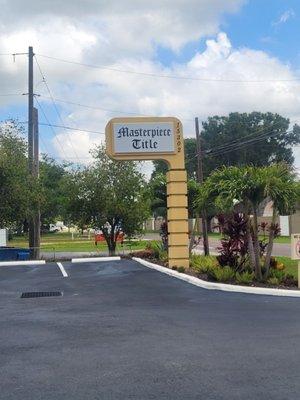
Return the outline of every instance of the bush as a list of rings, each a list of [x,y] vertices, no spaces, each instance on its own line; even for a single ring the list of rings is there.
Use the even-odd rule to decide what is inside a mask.
[[[278,286],[280,282],[279,283],[279,279],[275,277],[271,277],[267,280],[267,284],[268,283],[271,285]]]
[[[165,251],[162,242],[158,241],[151,241],[146,245],[146,249],[153,252],[154,259],[155,258],[156,258],[164,262],[166,262],[168,259],[168,255],[166,249]]]
[[[283,284],[287,286],[297,286],[298,283],[294,276],[291,274],[286,274],[282,281]]]
[[[242,284],[248,284],[252,283],[255,277],[255,276],[254,272],[244,271],[246,272],[238,273],[237,271],[236,276],[236,282]]]
[[[177,269],[178,272],[183,273],[185,272],[185,267],[181,266],[180,265]]]
[[[276,269],[272,269],[269,274],[269,278],[275,278],[279,281],[277,282],[280,283],[284,280],[285,276],[286,276],[284,271]]]
[[[219,282],[226,282],[233,281],[235,277],[235,271],[231,268],[228,266],[226,266],[222,268],[218,267],[215,267],[209,270],[209,275],[211,275]]]
[[[195,255],[191,255],[190,260],[190,267],[196,271],[196,272],[201,274],[205,274],[207,273],[209,269],[214,268],[219,265],[215,257],[213,256]]]
[[[154,254],[152,250],[140,250],[142,251],[137,251],[133,253],[129,254],[132,256],[140,258],[154,259],[155,258]]]
[[[151,241],[147,243],[146,248],[148,250],[152,251],[155,257],[158,258],[160,253],[163,249],[162,248],[162,243],[158,241]]]

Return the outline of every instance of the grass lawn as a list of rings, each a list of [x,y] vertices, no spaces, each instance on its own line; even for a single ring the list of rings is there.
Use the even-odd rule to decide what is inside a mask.
[[[291,258],[287,257],[280,256],[276,256],[276,259],[281,262],[285,265],[285,272],[286,272],[293,275],[297,280],[298,278],[298,270],[297,265],[298,267],[298,261],[296,260],[292,260]]]
[[[100,243],[96,246],[94,243],[94,239],[92,234],[90,239],[81,237],[77,235],[74,235],[74,240],[72,240],[72,235],[69,233],[54,233],[52,234],[48,234],[42,235],[41,240],[41,250],[48,252],[101,252],[108,251],[108,246],[104,243]],[[122,247],[119,243],[117,246],[117,252],[121,253],[125,250],[140,250],[146,248],[147,241],[142,240],[132,241],[125,240]],[[28,248],[28,238],[23,236],[19,237],[15,237],[7,243],[10,246],[17,247],[21,247]]]
[[[278,243],[287,244],[291,243],[291,239],[290,236],[280,236],[276,238],[275,237],[274,243]],[[209,233],[208,236],[212,238],[219,239],[221,239],[222,235],[219,233]],[[260,239],[263,239],[263,237],[264,236],[260,235]]]

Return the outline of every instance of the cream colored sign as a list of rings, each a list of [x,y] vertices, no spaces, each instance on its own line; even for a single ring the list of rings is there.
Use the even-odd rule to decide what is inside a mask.
[[[292,234],[291,237],[291,258],[295,260],[300,260],[300,233],[298,234]]]
[[[167,207],[168,229],[168,258],[170,267],[177,266],[189,267],[188,213],[187,208],[187,175],[185,170],[184,147],[182,128],[182,124],[177,118],[171,117],[128,117],[126,118],[114,118],[107,123],[106,130],[106,152],[112,158],[118,160],[163,160],[168,164],[167,181]]]

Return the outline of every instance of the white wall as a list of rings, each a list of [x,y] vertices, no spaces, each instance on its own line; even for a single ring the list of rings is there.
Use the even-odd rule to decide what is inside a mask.
[[[7,233],[6,229],[0,229],[0,246],[6,246],[7,244]]]

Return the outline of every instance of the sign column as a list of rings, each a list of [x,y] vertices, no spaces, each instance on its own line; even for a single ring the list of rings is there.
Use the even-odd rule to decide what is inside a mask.
[[[178,266],[189,267],[188,233],[188,221],[187,198],[187,175],[185,170],[169,170],[167,173],[167,203],[168,211],[167,209],[168,227],[168,247],[169,267]]]
[[[115,118],[109,121],[106,127],[106,151],[109,156],[117,160],[163,160],[169,165],[169,170],[167,173],[167,199],[168,239],[168,249],[169,267],[178,266],[189,267],[189,261],[188,218],[187,203],[187,177],[185,169],[183,134],[181,122],[177,118],[169,117],[134,117],[130,118]]]

